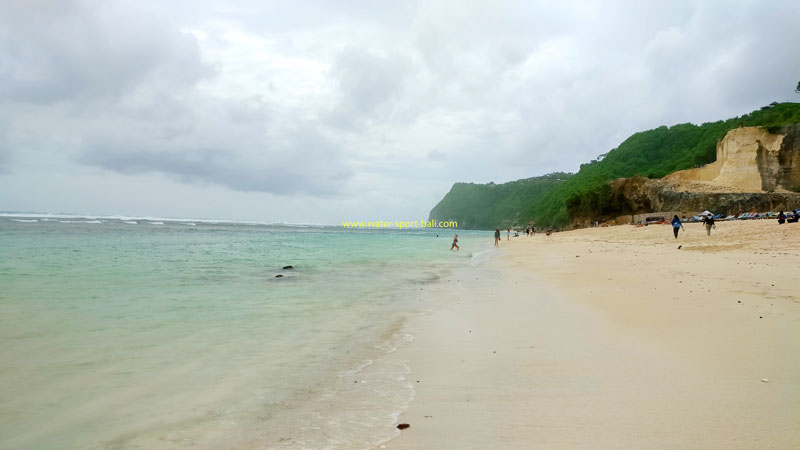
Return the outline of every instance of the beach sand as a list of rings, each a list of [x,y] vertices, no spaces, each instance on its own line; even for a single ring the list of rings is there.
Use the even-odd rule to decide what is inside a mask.
[[[763,221],[720,222],[709,238],[700,224],[687,224],[676,241],[669,225],[619,226],[503,240],[496,256],[476,268],[459,272],[425,296],[450,299],[441,306],[409,323],[409,331],[417,339],[391,356],[409,364],[416,397],[399,421],[412,426],[378,448],[411,449],[800,449],[800,225]]]

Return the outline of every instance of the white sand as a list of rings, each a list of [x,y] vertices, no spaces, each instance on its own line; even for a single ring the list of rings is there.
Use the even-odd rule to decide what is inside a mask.
[[[776,221],[720,222],[710,238],[699,224],[689,224],[676,241],[669,225],[642,227],[622,226],[503,240],[497,257],[477,271],[462,271],[432,295],[453,295],[447,306],[415,320],[409,327],[416,340],[392,356],[410,363],[417,398],[399,420],[412,426],[384,446],[394,449],[800,449],[800,224],[777,225]]]

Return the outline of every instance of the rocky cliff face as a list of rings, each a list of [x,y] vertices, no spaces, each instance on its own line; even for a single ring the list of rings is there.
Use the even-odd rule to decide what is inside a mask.
[[[789,192],[764,192],[754,193],[732,192],[703,192],[679,191],[664,180],[652,180],[641,177],[634,177],[615,180],[611,183],[612,193],[612,203],[620,215],[662,211],[683,211],[692,214],[705,210],[726,214],[736,214],[744,212],[755,212],[789,210],[800,207],[800,194]]]
[[[778,162],[779,166],[778,173],[778,185],[794,192],[800,192],[800,124],[795,124],[783,128],[781,131],[784,135],[778,157]]]
[[[800,123],[781,128],[780,133],[771,133],[765,129],[757,127],[738,128],[730,131],[717,145],[717,161],[700,168],[679,171],[661,179],[653,180],[642,177],[623,178],[611,181],[609,205],[606,210],[618,215],[665,211],[682,211],[692,214],[705,210],[726,214],[800,209]],[[592,217],[570,216],[572,226],[586,226],[597,220],[607,220],[611,218],[607,213],[605,217]]]
[[[678,190],[725,193],[726,192],[749,193],[776,192],[791,192],[800,187],[800,123],[782,128],[779,133],[772,133],[761,127],[745,127],[732,130],[717,144],[716,161],[701,168],[679,171],[663,178]]]

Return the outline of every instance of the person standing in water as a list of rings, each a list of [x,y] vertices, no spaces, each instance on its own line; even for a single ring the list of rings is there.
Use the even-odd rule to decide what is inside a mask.
[[[494,245],[497,246],[499,245],[500,237],[500,230],[498,229],[496,229],[494,237],[495,237],[495,240]]]
[[[681,221],[677,215],[675,215],[671,221],[675,238],[677,239],[678,235],[680,229],[685,229],[682,224]]]
[[[455,234],[455,236],[450,250],[452,251],[454,247],[457,251],[461,249],[460,248],[457,243],[458,243],[458,234]]]

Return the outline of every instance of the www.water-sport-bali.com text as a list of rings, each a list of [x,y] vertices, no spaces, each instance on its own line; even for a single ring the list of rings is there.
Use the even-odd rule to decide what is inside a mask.
[[[434,221],[436,220],[426,221],[422,220],[418,221],[386,221],[379,220],[375,221],[343,221],[342,226],[346,228],[396,228],[400,229],[407,228],[457,228],[458,226],[457,221]]]

